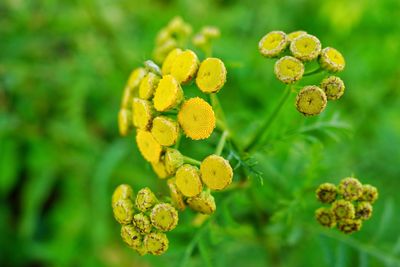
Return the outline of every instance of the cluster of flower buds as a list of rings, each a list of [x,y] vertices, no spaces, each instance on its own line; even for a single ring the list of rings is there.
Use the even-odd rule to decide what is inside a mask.
[[[121,236],[124,242],[130,247],[136,251],[141,255],[149,254],[160,255],[167,251],[169,242],[165,232],[173,230],[178,225],[178,212],[171,204],[160,202],[149,188],[142,188],[137,194],[135,200],[132,188],[129,185],[121,184],[115,190],[112,197],[112,206],[115,219],[121,224]]]
[[[220,37],[220,30],[216,27],[210,26],[206,26],[202,28],[200,32],[196,33],[192,39],[192,43],[197,47],[204,51],[206,55],[211,53],[212,43],[214,40]]]
[[[268,58],[279,58],[276,62],[274,68],[274,72],[277,78],[282,82],[286,84],[292,84],[301,80],[305,76],[317,71],[305,72],[305,65],[312,65],[311,62],[317,62],[319,66],[319,70],[323,70],[329,73],[336,73],[342,71],[345,66],[345,59],[339,51],[331,47],[322,48],[321,42],[318,38],[303,31],[298,31],[287,34],[281,31],[273,31],[266,34],[259,42],[259,50],[262,55]],[[344,93],[345,87],[344,83],[339,77],[329,74],[321,81],[319,85],[306,85],[299,91],[296,100],[296,107],[299,112],[306,116],[311,116],[320,114],[326,107],[328,100],[335,100],[340,98]]]
[[[330,183],[321,184],[316,191],[316,196],[319,201],[326,204],[330,204],[330,208],[323,207],[316,210],[315,215],[318,222],[323,226],[331,228],[336,226],[342,232],[347,234],[361,230],[362,222],[369,219],[372,215],[373,209],[372,204],[378,199],[378,192],[376,188],[367,184],[363,185],[357,178],[348,177],[341,180],[338,186]]]

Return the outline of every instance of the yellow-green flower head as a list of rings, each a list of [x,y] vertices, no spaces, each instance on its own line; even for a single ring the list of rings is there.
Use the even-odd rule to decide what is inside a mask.
[[[155,109],[162,112],[173,108],[179,105],[182,100],[183,96],[183,92],[181,87],[176,79],[171,75],[165,75],[160,81],[156,90],[153,100]]]
[[[138,88],[142,80],[146,74],[148,72],[143,68],[135,68],[131,73],[128,80],[127,85],[132,91]]]
[[[191,209],[202,214],[211,214],[215,212],[216,208],[216,206],[214,198],[209,192],[203,191],[200,195],[186,199],[188,204]]]
[[[171,37],[168,39],[163,43],[155,47],[155,48],[153,51],[153,57],[155,62],[159,64],[161,64],[165,59],[169,52],[178,47],[178,44],[176,40]]]
[[[197,34],[192,38],[192,42],[194,46],[202,48],[202,47],[206,47],[209,43],[208,44],[208,39],[204,35],[200,33],[201,34]]]
[[[202,28],[201,33],[207,38],[212,39],[219,38],[220,36],[220,32],[219,28],[212,26],[206,26]]]
[[[165,75],[171,74],[172,66],[174,63],[177,57],[183,51],[179,48],[175,48],[169,52],[162,65],[162,74]]]
[[[170,21],[167,27],[170,32],[180,32],[184,26],[186,24],[180,16],[176,16]]]
[[[183,196],[177,187],[175,183],[176,178],[170,178],[169,180],[168,178],[167,184],[170,191],[170,194],[173,207],[174,205],[178,210],[182,211],[184,210],[186,206],[183,199]]]
[[[296,98],[296,107],[299,112],[306,116],[312,116],[320,114],[325,108],[327,103],[327,98],[325,92],[320,88],[316,86],[306,86],[302,89],[301,89]]]
[[[162,28],[158,33],[156,37],[156,45],[159,46],[166,42],[170,39],[171,39],[171,35],[168,29],[169,28]]]
[[[118,114],[118,124],[119,132],[121,136],[127,136],[131,130],[132,122],[131,117],[132,119],[131,111],[126,109],[121,109]]]
[[[301,79],[304,73],[304,67],[303,63],[299,60],[293,57],[289,56],[285,56],[281,58],[275,63],[274,70],[274,72],[277,78],[282,82],[286,84],[291,84]]]
[[[338,222],[337,226],[340,231],[346,234],[350,234],[352,233],[360,230],[362,226],[362,221],[357,219],[345,219],[338,221]]]
[[[127,86],[126,86],[123,92],[123,94],[121,100],[121,109],[126,109],[130,110],[132,105],[133,93],[131,89]]]
[[[264,56],[270,58],[276,57],[284,51],[288,44],[288,39],[285,33],[281,31],[272,31],[267,34],[260,40],[258,45],[260,53]]]
[[[160,159],[161,154],[162,150],[162,146],[158,143],[150,132],[138,129],[137,131],[136,138],[137,145],[140,152],[145,159],[146,160],[152,163],[157,163]]]
[[[157,142],[163,146],[170,146],[175,144],[178,138],[179,134],[179,127],[178,123],[174,120],[164,116],[159,116],[153,119],[153,120],[151,132],[153,136],[157,141]]]
[[[216,93],[222,88],[226,81],[226,77],[227,73],[224,63],[220,59],[216,58],[207,58],[201,63],[196,79],[196,83],[200,90],[205,93]]]
[[[330,208],[327,208],[323,207],[316,210],[315,215],[316,220],[323,226],[331,228],[335,226],[336,224],[336,219],[334,214]]]
[[[370,202],[362,201],[363,202],[359,202],[356,207],[356,218],[359,219],[363,220],[367,220],[371,217],[373,212],[373,208]]]
[[[200,177],[200,173],[197,167],[187,164],[183,164],[176,172],[176,180],[175,182],[179,190],[184,196],[188,197],[192,197],[197,195],[201,193],[202,189],[202,185]]]
[[[123,241],[130,247],[135,248],[141,247],[142,245],[142,237],[141,235],[136,229],[133,225],[123,225],[121,228],[121,234],[120,232]]]
[[[113,207],[115,202],[116,203],[120,200],[131,200],[133,196],[133,192],[132,187],[126,184],[120,184],[114,191],[112,197],[112,203]]]
[[[337,72],[342,71],[345,67],[345,60],[343,56],[339,51],[335,49],[330,47],[325,47],[321,52],[319,60],[321,67],[326,70],[332,72]]]
[[[336,200],[337,193],[337,189],[335,185],[331,183],[323,183],[317,188],[316,192],[316,196],[319,201],[323,203],[331,203]]]
[[[148,129],[151,123],[153,116],[154,112],[152,104],[150,101],[141,99],[139,98],[134,98],[133,101],[133,125],[138,128],[144,130]]]
[[[160,179],[164,179],[170,176],[167,172],[164,159],[162,157],[161,160],[159,162],[155,163],[151,163],[153,170]]]
[[[178,121],[186,136],[194,140],[199,140],[208,138],[212,133],[215,127],[216,123],[215,115],[213,110],[211,106],[205,101],[201,98],[195,97],[184,102],[178,114]]]
[[[336,100],[340,98],[344,93],[345,89],[345,85],[344,83],[339,77],[335,76],[330,76],[330,77],[323,79],[320,85],[326,94],[328,100]]]
[[[139,87],[139,97],[142,99],[148,100],[148,99],[152,98],[153,95],[158,85],[160,79],[159,78],[157,75],[151,72],[149,72],[142,80]]]
[[[168,249],[169,242],[167,237],[165,233],[159,232],[153,232],[149,234],[145,234],[143,244],[144,242],[144,246],[148,253],[155,255],[160,255],[166,252]]]
[[[139,192],[137,194],[135,204],[136,202],[136,206],[140,211],[145,212],[151,209],[158,201],[156,197],[152,191],[147,187],[140,189]]]
[[[337,220],[349,219],[353,219],[355,216],[355,208],[353,204],[349,201],[341,199],[340,200],[336,200],[332,205],[332,211],[334,214]]]
[[[134,207],[132,201],[129,199],[123,199],[113,203],[113,213],[116,220],[121,224],[126,225],[124,224],[129,224],[132,222],[134,211]]]
[[[378,192],[377,188],[371,185],[367,184],[366,184],[364,185],[363,186],[362,195],[361,200],[369,202],[372,204],[378,199]]]
[[[227,186],[231,184],[233,176],[233,171],[228,161],[222,157],[217,155],[210,155],[203,160],[201,164],[200,169],[201,178],[205,185],[209,188],[213,190],[224,190]]]
[[[287,35],[288,41],[291,42],[296,38],[302,35],[307,34],[307,32],[303,31],[299,30],[301,31],[296,31],[292,32]]]
[[[143,234],[150,233],[152,229],[152,225],[148,216],[142,213],[137,213],[139,214],[135,214],[133,218],[133,222],[136,228],[139,232]]]
[[[167,147],[164,157],[165,167],[167,172],[169,175],[173,175],[175,174],[177,169],[182,166],[184,162],[182,154],[176,149],[168,148]]]
[[[341,180],[338,189],[339,194],[341,194],[345,200],[354,201],[354,200],[358,200],[362,195],[362,185],[357,178],[348,177]]]
[[[180,84],[185,84],[191,81],[195,76],[198,69],[199,63],[198,57],[197,56],[193,51],[189,50],[185,50],[177,55],[176,59],[172,66],[171,73],[177,80]]]
[[[312,35],[308,34],[303,34],[292,40],[290,46],[290,50],[294,57],[295,57],[303,61],[310,61],[317,58],[319,55],[321,51],[321,44],[318,38]]]
[[[164,231],[170,231],[174,229],[177,225],[178,223],[178,213],[176,209],[171,205],[167,203],[161,203],[156,205],[155,205],[151,211],[150,217],[152,225],[159,230]]]

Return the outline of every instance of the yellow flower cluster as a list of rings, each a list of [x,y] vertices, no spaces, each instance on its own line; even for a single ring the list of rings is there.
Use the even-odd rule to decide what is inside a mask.
[[[312,74],[322,70],[328,72],[338,72],[343,70],[345,66],[345,60],[341,53],[335,49],[330,47],[322,48],[321,43],[318,38],[303,31],[298,31],[287,34],[282,31],[272,31],[263,36],[259,43],[259,50],[262,55],[268,58],[282,57],[277,60],[274,67],[274,72],[277,78],[282,82],[286,84],[292,84],[301,80],[303,76]],[[338,99],[343,95],[345,88],[344,82],[338,77],[332,75],[323,79],[319,85],[305,85],[299,92],[296,98],[296,107],[299,112],[306,116],[311,116],[320,114],[325,108],[328,100],[334,100]],[[305,72],[305,66],[309,66],[311,61],[319,65],[319,70],[309,72]]]
[[[171,204],[167,203],[159,202],[155,195],[150,189],[146,188],[141,189],[137,194],[135,200],[133,198],[133,190],[129,185],[121,184],[115,190],[112,196],[112,206],[115,219],[121,224],[121,236],[124,242],[130,247],[136,251],[141,255],[149,254],[160,255],[167,251],[169,242],[165,232],[173,230],[178,225],[178,212]]]
[[[370,185],[362,185],[358,179],[351,177],[341,179],[339,186],[329,183],[321,184],[316,191],[316,197],[321,203],[331,204],[330,208],[323,207],[316,210],[315,215],[318,222],[323,226],[331,228],[337,226],[338,229],[347,234],[361,230],[362,222],[369,219],[372,215],[373,208],[372,205],[378,198],[378,192],[376,188]]]

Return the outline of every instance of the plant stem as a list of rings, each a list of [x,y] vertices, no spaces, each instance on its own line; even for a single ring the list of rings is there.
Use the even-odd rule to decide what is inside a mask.
[[[192,164],[193,165],[200,166],[201,162],[192,158],[185,156],[183,156],[184,163]]]
[[[224,130],[218,144],[216,149],[215,152],[216,155],[220,156],[222,152],[225,145],[226,140],[229,134],[230,133],[226,130]]]
[[[273,122],[274,122],[285,103],[289,97],[291,90],[291,86],[287,85],[285,89],[285,91],[281,99],[278,104],[267,119],[265,121],[257,131],[249,143],[244,149],[244,152],[251,152],[257,147],[262,144],[264,138],[263,138],[269,129]]]
[[[304,73],[303,76],[303,77],[305,76],[309,76],[314,75],[320,73],[324,71],[324,69],[320,68],[316,68],[318,69],[315,69],[309,72]]]

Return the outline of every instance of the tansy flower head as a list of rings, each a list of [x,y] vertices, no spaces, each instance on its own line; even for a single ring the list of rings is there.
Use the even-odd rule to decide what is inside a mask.
[[[365,184],[364,186],[363,184],[361,200],[369,202],[372,204],[378,199],[378,192],[377,188],[371,185],[367,184]]]
[[[207,58],[201,63],[196,79],[196,83],[200,90],[205,93],[216,93],[222,88],[226,81],[226,76],[227,72],[224,63],[220,59],[216,58]]]
[[[151,163],[153,170],[157,175],[159,178],[163,179],[168,177],[170,175],[167,172],[165,165],[165,163],[163,159],[159,160],[161,161],[155,163]]]
[[[327,98],[325,93],[319,87],[315,86],[306,86],[302,89],[301,89],[296,98],[296,107],[299,112],[306,116],[311,116],[320,114],[325,108],[327,103]]]
[[[334,76],[329,76],[331,77],[326,78],[322,81],[320,85],[326,94],[328,100],[336,100],[338,99],[344,94],[345,88],[344,82],[338,77]]]
[[[161,145],[158,143],[150,132],[142,130],[138,129],[140,130],[137,130],[136,139],[137,145],[140,152],[145,159],[150,162],[155,163],[159,161],[161,155],[162,149]]]
[[[142,188],[137,194],[136,199],[136,206],[140,211],[144,212],[150,210],[158,201],[156,197],[152,191],[149,188],[145,187],[146,188]]]
[[[203,214],[211,214],[215,212],[216,208],[216,206],[214,198],[211,194],[205,191],[204,191],[199,195],[194,197],[188,198],[187,202],[190,208],[193,210]]]
[[[169,52],[162,65],[162,74],[165,75],[171,74],[172,66],[174,63],[177,57],[183,51],[179,48],[176,48]]]
[[[146,74],[147,73],[145,69],[143,68],[135,68],[131,73],[128,80],[127,85],[132,91],[138,88],[142,80]]]
[[[114,191],[112,197],[112,205],[120,200],[131,200],[133,196],[133,192],[132,187],[126,184],[120,184]]]
[[[214,112],[211,106],[205,101],[199,97],[195,97],[188,100],[184,102],[178,114],[178,120],[186,136],[194,140],[206,139],[211,135],[215,127],[216,120]]]
[[[170,146],[175,144],[178,138],[179,134],[179,126],[177,122],[167,117],[163,116],[159,116],[155,118],[154,118],[152,126],[151,132],[153,136],[157,141],[160,144],[164,146]]]
[[[192,39],[192,43],[197,47],[202,48],[206,47],[209,43],[208,40],[204,34],[199,33],[201,34],[196,34]]]
[[[225,188],[230,184],[231,184],[233,175],[233,171],[228,161],[222,157],[217,155],[210,155],[203,160],[201,164],[200,169],[201,178],[204,183],[209,188],[213,190],[221,190]]]
[[[123,240],[128,246],[133,248],[137,248],[142,246],[142,237],[141,235],[136,229],[133,225],[123,225],[121,228],[121,236]]]
[[[341,199],[342,200],[336,200],[332,205],[332,210],[337,220],[348,219],[353,219],[355,216],[355,209],[353,204],[349,201]]]
[[[191,79],[195,77],[198,68],[199,62],[197,55],[192,51],[190,50],[185,50],[177,55],[175,59],[175,61],[172,66],[171,73],[178,81],[178,82],[183,84],[188,83]]]
[[[174,229],[177,225],[178,223],[178,213],[176,209],[174,207],[167,203],[161,203],[156,205],[155,205],[151,211],[150,217],[152,225],[159,230],[164,231],[170,231]]]
[[[301,79],[304,73],[304,67],[303,63],[299,60],[293,57],[289,56],[285,56],[281,58],[275,63],[274,70],[274,72],[277,78],[282,82],[286,84],[290,84],[295,82]]]
[[[178,188],[183,195],[188,197],[192,197],[197,195],[201,193],[202,189],[202,185],[198,168],[194,166],[188,164],[184,164],[177,170],[176,175],[176,180],[175,182]]]
[[[336,219],[334,214],[330,208],[326,208],[324,207],[316,210],[315,215],[317,221],[323,226],[331,228],[335,226],[336,224]]]
[[[134,126],[140,129],[148,129],[152,120],[153,114],[154,113],[152,105],[150,101],[137,98],[133,98],[133,122]]]
[[[336,200],[337,193],[337,189],[335,185],[330,183],[324,183],[319,186],[316,191],[316,196],[319,201],[323,203],[331,203]]]
[[[152,72],[149,72],[142,80],[139,87],[139,97],[142,99],[148,100],[149,99],[153,96],[155,89],[156,89],[160,79],[159,78],[157,75]]]
[[[362,221],[357,219],[345,219],[338,221],[337,225],[339,230],[344,233],[347,234],[349,234],[360,230],[362,226]]]
[[[182,194],[181,193],[178,189],[175,183],[175,179],[177,178],[169,178],[167,182],[168,187],[169,187],[172,204],[179,210],[183,211],[184,210],[186,205],[185,205]]]
[[[139,232],[143,234],[152,232],[151,231],[152,227],[150,220],[148,216],[142,213],[137,213],[139,214],[135,214],[133,218],[133,222],[136,228]]]
[[[267,34],[260,40],[258,45],[260,53],[264,56],[270,58],[278,56],[278,55],[284,51],[288,44],[288,40],[286,35],[284,32],[280,31],[272,31]]]
[[[319,60],[320,64],[322,68],[331,72],[337,72],[342,71],[345,67],[345,60],[341,53],[337,50],[328,46],[321,51],[321,54]]]
[[[364,201],[363,202],[359,202],[356,207],[356,219],[367,220],[372,216],[373,208],[371,204],[371,203]]]
[[[174,175],[176,171],[179,167],[183,165],[184,160],[182,155],[177,149],[167,148],[164,157],[165,167],[168,174],[173,175]]]
[[[131,89],[127,86],[126,86],[123,92],[123,94],[121,100],[121,109],[125,109],[130,110],[132,105],[133,93]]]
[[[160,81],[156,90],[153,100],[155,109],[158,111],[166,111],[175,107],[180,103],[183,97],[183,92],[181,87],[176,79],[171,75],[165,75]]]
[[[220,36],[220,31],[217,27],[211,26],[206,26],[202,28],[201,33],[207,38],[213,38],[211,39],[219,38]]]
[[[344,196],[342,197],[346,200],[352,201],[357,200],[362,196],[362,184],[358,181],[360,180],[350,177],[346,178],[344,178],[340,183],[338,189],[339,193]]]
[[[164,233],[158,232],[153,232],[145,235],[143,243],[144,243],[144,246],[148,253],[155,255],[160,255],[166,252],[168,249],[169,242],[167,237]]]
[[[162,43],[157,46],[156,47],[153,51],[153,57],[156,62],[160,64],[161,63],[164,61],[169,52],[176,48],[177,48],[178,44],[177,40],[169,36],[169,38]]]
[[[302,35],[307,34],[307,32],[303,31],[299,30],[301,31],[296,31],[292,32],[287,35],[288,41],[291,42],[296,38]]]
[[[131,120],[132,116],[130,110],[125,109],[121,109],[118,114],[118,122],[119,132],[121,136],[127,136],[131,128]]]
[[[134,210],[133,204],[131,200],[129,199],[123,199],[113,203],[113,211],[115,219],[121,224],[126,225],[124,224],[129,224],[132,222]]]
[[[318,38],[312,35],[306,34],[302,34],[296,38],[291,41],[290,48],[291,53],[297,58],[303,61],[310,61],[317,58],[319,55],[321,51],[321,44]]]

